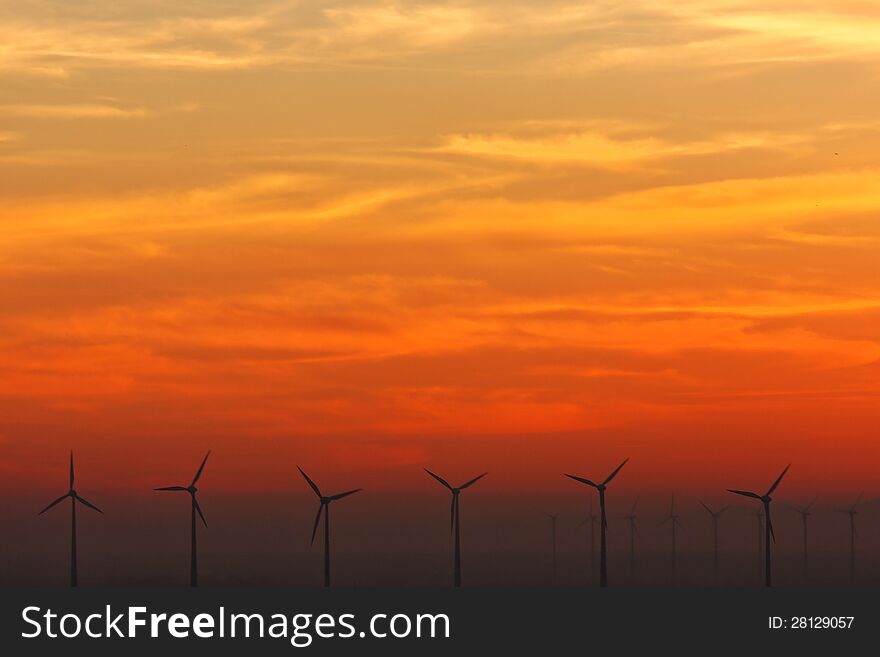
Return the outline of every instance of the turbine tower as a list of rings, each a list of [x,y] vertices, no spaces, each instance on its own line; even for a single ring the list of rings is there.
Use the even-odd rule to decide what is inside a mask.
[[[637,517],[636,512],[637,505],[639,501],[639,497],[637,496],[628,515],[623,518],[629,521],[630,533],[630,574],[632,578],[635,574],[635,541],[638,531],[636,524]]]
[[[459,499],[461,491],[467,488],[488,474],[489,473],[483,473],[458,487],[453,487],[443,478],[429,470],[425,469],[426,472],[451,492],[452,497],[451,504],[451,530],[454,535],[454,572],[453,585],[457,588],[461,586],[461,552]]]
[[[759,576],[763,574],[764,554],[764,536],[765,516],[763,511],[757,511],[752,514],[756,521],[756,563]]]
[[[716,581],[719,575],[719,520],[721,516],[729,507],[725,506],[716,512],[703,502],[700,499],[700,504],[704,507],[709,514],[712,520],[713,534],[713,573]]]
[[[607,518],[605,500],[605,492],[608,484],[618,473],[628,461],[628,457],[603,481],[598,484],[588,479],[570,474],[565,474],[565,476],[579,482],[591,486],[599,492],[600,512],[601,521],[600,524],[600,587],[608,587],[607,572],[607,557],[606,544]]]
[[[670,522],[671,530],[671,580],[673,585],[675,584],[677,567],[677,537],[676,528],[684,526],[680,523],[679,516],[675,512],[675,505],[674,507],[675,498],[673,493],[671,500],[670,511],[668,515],[661,521],[660,525]]]
[[[772,485],[764,495],[759,495],[753,492],[734,489],[728,489],[729,492],[739,495],[756,499],[762,503],[763,507],[765,523],[764,541],[765,553],[764,557],[765,577],[765,587],[772,587],[771,543],[771,539],[775,543],[775,535],[773,529],[770,511],[770,507],[772,500],[771,494],[775,491],[790,467],[790,463],[781,473]]]
[[[856,549],[855,547],[856,537],[858,533],[856,528],[855,517],[858,513],[857,509],[864,494],[860,492],[854,503],[847,508],[837,510],[849,516],[850,524],[850,579],[854,581],[856,572]]]
[[[70,587],[78,587],[77,558],[77,529],[76,504],[79,503],[100,513],[104,514],[100,509],[80,496],[75,489],[75,480],[73,452],[71,451],[70,455],[69,472],[69,489],[67,493],[53,501],[37,514],[41,515],[69,497],[71,501],[71,548],[70,571]]]
[[[595,564],[595,554],[596,550],[595,531],[598,519],[594,512],[594,503],[591,495],[589,506],[589,513],[580,524],[580,526],[586,526],[589,522],[590,532],[589,536],[590,548],[590,581],[595,582],[595,573],[596,569]]]
[[[297,465],[298,470],[319,499],[319,507],[316,515],[311,538],[310,545],[313,545],[320,522],[323,513],[324,523],[324,587],[330,587],[330,541],[329,518],[329,507],[331,502],[344,498],[362,490],[360,488],[329,496],[324,496],[318,487],[301,468]]]
[[[803,507],[800,507],[792,505],[792,508],[801,516],[802,522],[803,556],[803,577],[805,581],[808,580],[808,519],[811,514],[810,510],[816,501],[815,497],[810,503]]]
[[[198,587],[197,537],[197,532],[196,513],[207,529],[207,522],[195,496],[198,491],[196,484],[200,479],[206,463],[211,452],[208,451],[189,486],[173,486],[156,488],[155,491],[172,491],[187,492],[191,498],[191,562],[190,587]]]

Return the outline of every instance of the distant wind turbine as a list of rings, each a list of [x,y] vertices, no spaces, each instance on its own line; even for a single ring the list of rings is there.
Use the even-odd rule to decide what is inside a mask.
[[[760,501],[763,505],[765,521],[765,534],[764,538],[765,548],[764,566],[765,568],[765,583],[766,587],[772,587],[771,544],[771,540],[775,543],[775,535],[773,529],[770,511],[770,505],[772,501],[771,495],[778,486],[789,469],[790,463],[781,473],[772,485],[764,495],[759,495],[753,492],[734,489],[728,489],[729,492],[739,495],[756,499]]]
[[[864,495],[860,492],[854,503],[846,509],[838,509],[839,512],[849,515],[850,524],[850,579],[854,581],[856,570],[856,551],[855,547],[856,537],[858,533],[856,528],[855,517],[858,514],[857,509]]]
[[[585,526],[589,523],[590,532],[589,536],[590,546],[590,578],[591,582],[595,582],[595,573],[596,569],[595,564],[596,543],[595,538],[595,531],[598,519],[594,512],[594,503],[591,495],[589,505],[589,515],[582,521],[580,526]]]
[[[803,577],[805,581],[808,579],[808,519],[811,514],[810,510],[818,498],[814,498],[810,503],[803,507],[800,507],[792,505],[793,509],[801,516],[802,522],[803,554]]]
[[[454,575],[453,584],[456,588],[461,586],[461,550],[459,498],[461,491],[467,488],[487,475],[489,473],[484,473],[457,487],[453,487],[443,478],[429,470],[425,469],[426,472],[451,492],[452,497],[451,504],[451,530],[454,535]]]
[[[630,575],[634,577],[635,571],[635,541],[638,531],[636,524],[636,508],[640,498],[637,496],[628,515],[623,518],[629,521],[630,533]]]
[[[104,514],[100,509],[80,496],[75,489],[74,485],[75,481],[73,452],[71,451],[70,455],[69,474],[69,489],[67,493],[53,501],[37,514],[40,515],[70,497],[71,502],[71,549],[70,572],[70,587],[78,587],[77,560],[77,530],[76,507],[77,502],[100,513]]]
[[[565,474],[565,476],[579,482],[591,486],[599,492],[600,512],[601,521],[600,524],[600,587],[608,587],[607,569],[606,533],[607,529],[607,518],[605,500],[605,493],[607,485],[618,473],[629,460],[627,457],[604,481],[598,484],[588,479],[570,474]]]
[[[660,525],[669,522],[671,527],[671,577],[673,585],[676,579],[677,563],[677,535],[676,531],[677,527],[683,527],[679,519],[679,515],[675,514],[675,505],[674,507],[675,498],[673,493],[671,500],[670,511],[668,515],[661,521]]]
[[[316,535],[321,519],[322,513],[324,518],[324,587],[330,587],[330,540],[329,517],[329,507],[331,502],[344,498],[364,489],[359,488],[329,496],[324,496],[318,487],[301,468],[297,466],[298,470],[319,499],[319,507],[315,519],[310,545],[314,543]]]
[[[717,511],[715,511],[703,502],[700,499],[700,504],[704,507],[709,514],[712,520],[713,534],[713,573],[715,578],[717,579],[719,572],[719,520],[721,516],[729,507],[725,506]]]
[[[551,525],[551,539],[552,561],[552,582],[554,586],[557,584],[557,525],[558,515],[547,513],[547,517],[550,519]]]
[[[190,587],[198,587],[197,537],[196,516],[197,513],[206,528],[207,524],[203,513],[197,501],[196,494],[198,491],[196,484],[200,479],[206,463],[211,452],[208,451],[189,486],[173,486],[157,488],[153,490],[160,491],[176,491],[187,492],[191,498],[191,568]]]

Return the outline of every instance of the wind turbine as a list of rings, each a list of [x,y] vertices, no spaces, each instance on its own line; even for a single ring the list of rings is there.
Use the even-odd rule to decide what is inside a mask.
[[[196,515],[197,513],[206,528],[207,528],[207,523],[197,500],[196,495],[198,491],[196,484],[200,479],[206,463],[211,452],[209,450],[206,454],[193,479],[189,486],[174,486],[155,488],[156,491],[176,491],[187,492],[191,498],[191,562],[190,587],[198,587],[197,544]]]
[[[319,524],[321,520],[322,512],[324,517],[324,587],[330,587],[330,541],[329,518],[329,506],[331,502],[344,498],[362,490],[360,488],[329,496],[324,496],[318,487],[298,465],[298,469],[320,501],[313,528],[310,545],[314,543]]]
[[[792,505],[794,510],[801,515],[803,531],[803,575],[805,582],[808,578],[808,519],[811,514],[810,510],[816,501],[815,497],[810,503],[803,507],[800,507]]]
[[[467,488],[488,474],[484,473],[470,480],[464,484],[458,487],[453,487],[443,478],[429,470],[424,470],[452,493],[451,507],[451,530],[454,534],[454,587],[461,587],[461,552],[459,498],[461,491]]]
[[[594,512],[594,504],[592,496],[590,498],[590,506],[589,515],[581,522],[580,526],[590,525],[590,577],[591,581],[594,581],[595,575],[595,530],[598,519]]]
[[[608,587],[607,574],[607,565],[606,542],[607,520],[605,501],[605,493],[607,485],[618,473],[630,458],[626,458],[603,482],[597,484],[588,479],[566,473],[565,476],[581,483],[583,483],[597,489],[599,495],[601,524],[600,525],[600,587]]]
[[[713,570],[714,576],[717,580],[719,573],[719,520],[721,516],[729,507],[725,506],[716,512],[703,502],[700,499],[700,504],[704,507],[709,514],[712,520],[713,532]]]
[[[674,585],[676,577],[677,555],[677,540],[676,528],[684,526],[680,523],[679,516],[675,512],[674,502],[675,500],[673,493],[671,500],[670,511],[667,517],[662,520],[660,525],[670,522],[671,528],[671,545],[672,549],[671,570],[671,576],[672,582]]]
[[[781,473],[766,493],[762,496],[753,492],[733,489],[728,489],[729,492],[739,495],[756,499],[760,501],[763,505],[765,524],[765,533],[764,537],[765,551],[764,565],[765,567],[765,587],[772,587],[771,546],[771,539],[775,543],[775,536],[773,529],[770,512],[770,505],[772,501],[771,495],[778,486],[790,467],[790,463]]]
[[[78,587],[77,562],[77,540],[76,517],[76,506],[77,502],[103,514],[100,509],[80,496],[77,492],[74,487],[75,478],[73,453],[72,450],[70,454],[69,477],[69,489],[67,493],[53,501],[37,514],[41,515],[69,497],[71,501],[71,521],[72,519],[71,542],[70,579],[70,587]]]
[[[635,539],[638,532],[636,525],[636,521],[637,517],[635,512],[640,497],[637,496],[628,515],[623,518],[629,521],[630,531],[630,575],[634,577],[635,571]]]
[[[552,580],[554,587],[557,583],[557,525],[558,515],[547,513],[547,517],[551,520],[551,537],[552,559]]]
[[[863,498],[863,493],[859,493],[855,501],[850,507],[843,509],[838,509],[838,511],[849,516],[850,524],[850,576],[851,580],[855,580],[856,560],[855,542],[857,533],[855,521],[855,517],[857,513],[857,508]]]

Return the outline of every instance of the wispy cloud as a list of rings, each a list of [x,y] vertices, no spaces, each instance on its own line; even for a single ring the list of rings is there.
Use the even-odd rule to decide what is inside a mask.
[[[59,118],[64,119],[87,118],[144,118],[151,115],[150,111],[142,107],[132,108],[120,107],[102,104],[6,104],[0,106],[0,116],[34,118]]]

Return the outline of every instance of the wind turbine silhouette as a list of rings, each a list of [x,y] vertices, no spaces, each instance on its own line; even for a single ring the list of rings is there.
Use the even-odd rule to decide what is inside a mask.
[[[629,521],[630,531],[630,572],[631,578],[635,573],[635,539],[638,532],[636,524],[637,517],[635,511],[640,498],[637,496],[628,515],[623,518]]]
[[[713,529],[713,573],[715,578],[717,579],[719,572],[719,520],[721,515],[730,507],[726,506],[717,511],[714,511],[700,499],[700,503],[711,516]]]
[[[670,521],[671,529],[671,545],[672,549],[671,574],[672,583],[674,584],[676,579],[677,553],[677,542],[676,527],[684,527],[680,522],[679,517],[675,512],[674,502],[675,502],[674,493],[671,498],[670,512],[668,516],[661,521],[660,526]]]
[[[451,492],[452,496],[451,505],[451,530],[454,534],[454,587],[461,587],[461,552],[459,498],[461,491],[467,488],[488,474],[489,473],[483,473],[458,487],[451,486],[445,479],[425,468],[425,471]]]
[[[329,506],[331,502],[344,498],[362,490],[360,488],[329,496],[324,496],[318,487],[298,465],[297,467],[299,471],[320,501],[313,528],[310,545],[314,543],[319,524],[320,524],[322,513],[324,517],[324,587],[330,587],[330,541],[329,518]]]
[[[792,505],[792,508],[801,515],[803,531],[803,575],[805,582],[808,578],[808,519],[811,514],[810,510],[818,498],[814,498],[810,503],[803,507]]]
[[[554,586],[557,584],[557,525],[558,515],[547,513],[547,517],[551,520],[551,537],[552,559],[552,582]]]
[[[190,587],[198,587],[197,541],[196,515],[197,513],[206,528],[207,528],[207,523],[197,500],[196,495],[198,491],[196,484],[200,479],[206,463],[211,452],[209,450],[206,454],[193,479],[189,486],[174,486],[155,488],[154,491],[174,491],[187,492],[191,498],[191,562]]]
[[[607,572],[607,563],[606,542],[607,520],[605,501],[605,493],[607,485],[618,473],[628,461],[627,457],[603,482],[597,484],[588,479],[569,474],[565,474],[566,477],[585,484],[597,489],[599,495],[601,524],[600,525],[600,587],[608,587]]]
[[[855,543],[857,532],[855,521],[855,517],[857,514],[857,509],[863,497],[863,493],[859,493],[855,501],[850,507],[843,509],[838,509],[838,511],[849,516],[850,524],[850,579],[855,580],[856,564],[856,556]]]
[[[78,587],[77,560],[77,530],[76,507],[77,502],[78,502],[100,513],[104,514],[100,509],[80,496],[74,488],[75,480],[73,450],[70,454],[69,477],[69,489],[67,493],[53,501],[36,515],[41,515],[67,498],[71,498],[71,549],[70,572],[70,587]]]
[[[594,505],[592,495],[590,498],[590,506],[589,515],[581,522],[580,526],[590,525],[590,578],[591,582],[595,582],[595,530],[598,519],[594,512]]]
[[[739,495],[756,499],[760,501],[763,505],[764,515],[766,524],[764,537],[765,549],[764,568],[765,566],[765,587],[772,587],[771,544],[771,540],[775,543],[775,533],[774,535],[770,511],[770,505],[772,501],[771,495],[776,489],[791,466],[789,464],[781,473],[766,493],[762,496],[753,492],[734,489],[728,489],[729,492]]]

